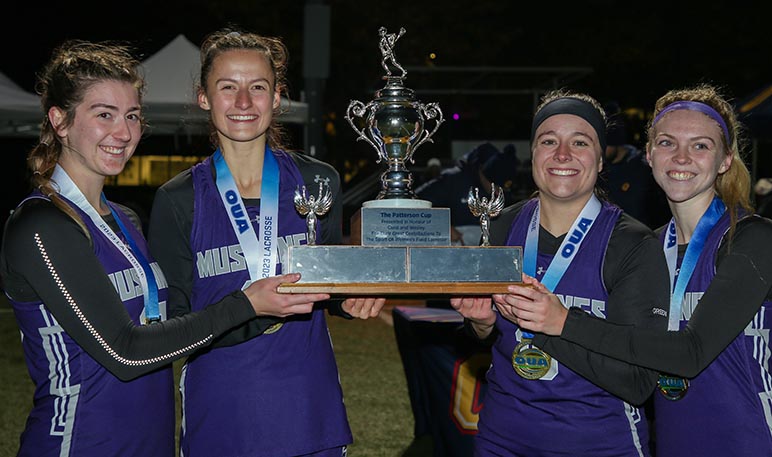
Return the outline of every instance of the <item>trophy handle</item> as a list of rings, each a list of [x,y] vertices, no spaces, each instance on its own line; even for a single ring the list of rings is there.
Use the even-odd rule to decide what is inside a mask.
[[[426,104],[418,103],[416,106],[424,119],[424,122],[431,120],[435,122],[434,128],[430,131],[425,129],[421,132],[421,136],[412,149],[414,151],[425,142],[434,142],[431,138],[438,129],[439,127],[444,121],[443,115],[438,103],[430,103]],[[412,154],[410,159],[412,163]]]
[[[377,144],[369,136],[364,128],[361,129],[356,126],[353,119],[355,117],[364,119],[369,111],[374,108],[374,102],[372,101],[366,105],[360,101],[356,100],[352,100],[349,105],[345,117],[354,131],[358,134],[357,141],[364,140],[378,151],[378,159],[375,163],[380,163],[383,157],[382,150],[382,144]]]

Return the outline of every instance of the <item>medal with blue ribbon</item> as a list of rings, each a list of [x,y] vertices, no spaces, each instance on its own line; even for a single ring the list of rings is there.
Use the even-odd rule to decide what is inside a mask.
[[[147,289],[144,295],[145,305],[145,315],[146,323],[150,323],[157,322],[161,320],[158,297],[158,288],[157,283],[149,262],[144,255],[112,206],[108,205],[103,193],[102,199],[109,208],[113,216],[136,258],[145,274],[147,283]]]
[[[663,247],[668,266],[671,289],[670,309],[668,323],[668,331],[679,331],[683,303],[687,286],[692,276],[708,235],[725,211],[725,206],[719,197],[714,197],[709,207],[701,217],[690,240],[676,279],[676,273],[678,250],[675,220],[671,219],[668,225]],[[679,400],[685,395],[689,387],[689,379],[663,374],[659,374],[658,389],[663,396],[670,400]]]
[[[593,194],[573,223],[541,280],[543,285],[552,292],[558,284],[573,260],[586,236],[601,210],[602,206],[597,197]],[[532,344],[533,334],[525,331],[521,331],[522,340],[515,348],[512,355],[512,365],[517,374],[526,379],[539,379],[543,377],[549,372],[552,362],[551,357],[545,352]],[[540,213],[540,207],[538,203],[529,223],[524,251],[524,273],[536,278]]]

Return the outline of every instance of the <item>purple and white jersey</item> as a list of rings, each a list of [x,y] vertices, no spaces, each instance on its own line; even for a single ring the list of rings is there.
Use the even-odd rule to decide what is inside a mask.
[[[172,456],[175,448],[174,430],[175,426],[173,376],[171,365],[127,382],[121,381],[92,358],[65,332],[42,302],[11,302],[23,337],[22,344],[29,372],[35,386],[34,405],[21,438],[20,456],[95,456]],[[132,265],[81,210],[72,205],[89,229],[93,242],[94,251],[114,285],[134,323],[140,326],[144,311],[144,300],[137,274]],[[124,213],[116,210],[126,228],[153,268],[158,286],[159,308],[164,319],[167,290],[165,279],[149,253],[144,239]]]
[[[206,456],[293,456],[346,445],[353,442],[346,415],[338,374],[323,308],[317,308],[311,314],[289,317],[278,331],[261,335],[234,346],[217,348],[192,357],[184,367],[181,389],[183,398],[183,426],[180,449],[185,457]],[[192,168],[195,196],[191,249],[194,254],[194,285],[191,300],[193,312],[243,286],[250,278],[242,249],[234,232],[214,180],[211,157]],[[306,222],[295,210],[293,199],[295,188],[304,184],[296,164],[287,153],[275,151],[280,177],[278,222],[279,264],[286,255],[287,245],[306,243]],[[257,207],[246,207],[252,225],[259,234]]]
[[[669,456],[699,455],[772,456],[772,375],[769,368],[770,352],[770,329],[772,325],[772,302],[766,301],[745,329],[699,375],[691,380],[687,393],[679,400],[673,402],[656,392],[655,399],[656,455]],[[686,289],[680,320],[680,329],[685,327],[700,299],[715,276],[715,259],[722,239],[729,229],[729,213],[727,210],[714,226],[706,240]],[[680,254],[677,263],[679,270],[683,258]]]
[[[595,456],[649,456],[647,423],[643,412],[595,385],[566,367],[553,357],[549,371],[541,379],[529,380],[520,377],[513,368],[511,355],[522,338],[521,332],[515,324],[499,316],[495,324],[501,334],[492,348],[492,363],[487,375],[489,385],[478,424],[479,430],[475,445],[481,455],[563,456],[568,455]],[[602,278],[602,269],[608,242],[621,211],[618,207],[604,202],[598,215],[578,249],[573,260],[553,292],[569,307],[576,306],[597,317],[605,318],[607,293]],[[535,199],[526,203],[511,225],[506,245],[524,246],[530,221],[539,201]],[[539,252],[536,262],[536,277],[541,281],[554,256]]]

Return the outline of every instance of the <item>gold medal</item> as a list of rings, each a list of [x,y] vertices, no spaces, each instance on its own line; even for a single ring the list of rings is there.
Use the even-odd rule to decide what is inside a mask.
[[[530,339],[525,339],[515,347],[512,357],[512,365],[517,374],[523,378],[532,380],[541,378],[548,373],[551,365],[551,358],[547,353],[532,345]]]
[[[283,322],[279,322],[274,324],[269,327],[264,332],[264,334],[272,334],[278,331],[283,326]]]
[[[657,382],[659,391],[667,400],[676,401],[684,397],[689,387],[689,379],[670,376],[660,374]]]

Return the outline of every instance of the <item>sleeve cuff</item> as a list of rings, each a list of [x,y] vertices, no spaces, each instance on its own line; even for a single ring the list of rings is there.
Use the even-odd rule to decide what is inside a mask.
[[[328,306],[328,311],[330,315],[338,316],[348,320],[352,320],[355,318],[345,311],[342,306],[344,299],[332,299],[328,301],[329,305]]]

